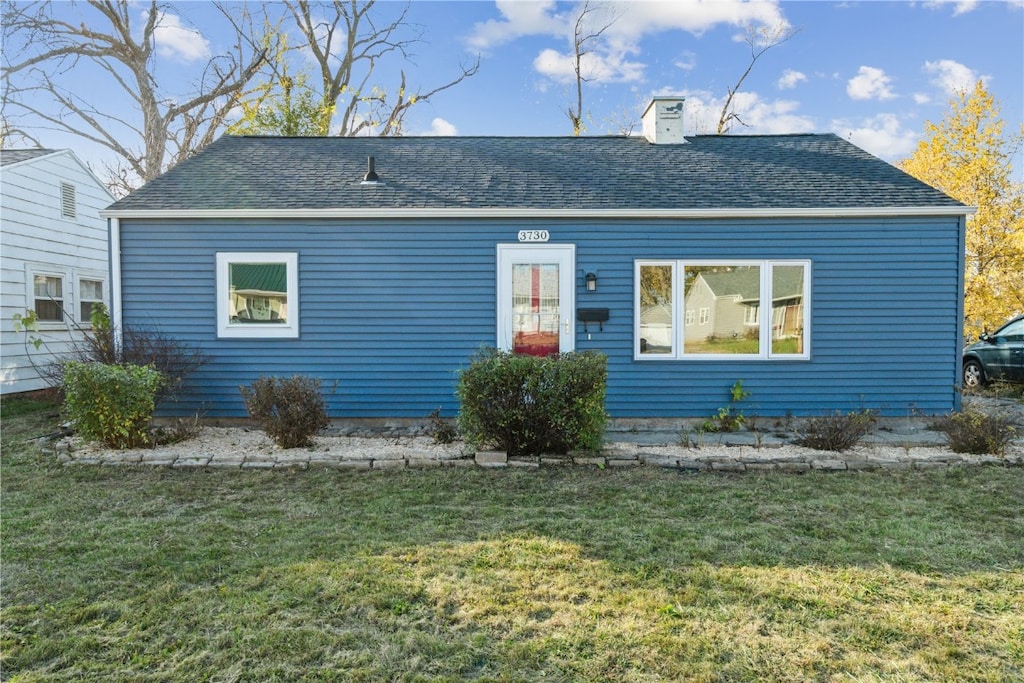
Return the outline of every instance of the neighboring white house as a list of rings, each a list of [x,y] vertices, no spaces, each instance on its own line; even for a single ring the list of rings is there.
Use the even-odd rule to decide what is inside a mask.
[[[100,301],[109,305],[108,230],[106,221],[98,213],[115,199],[77,156],[69,150],[29,149],[0,151],[0,317],[0,394],[37,390],[47,386],[36,369],[52,362],[55,355],[65,352],[72,340],[81,336],[81,327],[88,327],[91,307]],[[26,333],[15,330],[14,315],[23,315],[33,310],[38,320],[37,336],[45,342],[39,349],[27,343]]]

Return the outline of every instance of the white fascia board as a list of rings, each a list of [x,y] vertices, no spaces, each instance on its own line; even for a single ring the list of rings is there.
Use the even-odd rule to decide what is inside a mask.
[[[689,219],[765,218],[827,218],[957,216],[974,215],[975,207],[923,207],[751,209],[555,209],[533,208],[458,208],[286,209],[282,210],[268,209],[124,210],[106,210],[99,212],[102,217],[125,219],[161,219],[230,218],[253,219],[294,218],[325,219],[335,218],[350,219],[480,218],[503,219],[543,218],[548,219]]]

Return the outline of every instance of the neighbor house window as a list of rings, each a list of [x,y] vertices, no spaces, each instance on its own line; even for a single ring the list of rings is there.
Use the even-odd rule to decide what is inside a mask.
[[[635,346],[636,358],[687,359],[781,359],[809,358],[808,328],[810,261],[770,261],[638,261],[636,265],[637,331]],[[682,328],[672,323],[679,319],[686,321]]]
[[[298,269],[296,253],[272,253],[250,252],[246,253],[218,253],[216,257],[217,277],[217,324],[219,337],[287,338],[298,337]]]
[[[91,325],[91,318],[94,308],[103,302],[103,281],[101,280],[86,278],[79,279],[79,321],[83,326],[87,326]]]
[[[64,276],[56,275],[35,273],[32,277],[33,281],[33,309],[38,320],[43,323],[64,323]]]

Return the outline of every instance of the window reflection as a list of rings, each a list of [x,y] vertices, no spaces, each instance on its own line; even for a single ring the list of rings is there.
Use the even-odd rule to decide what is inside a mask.
[[[672,293],[673,265],[644,265],[640,267],[640,354],[672,354],[674,334]]]
[[[760,305],[761,299],[760,266],[739,266],[715,265],[711,266],[687,266],[684,270],[684,317],[688,323],[684,330],[684,353],[689,354],[760,354]]]
[[[230,263],[229,268],[229,314],[231,323],[275,324],[287,323],[288,315],[287,284],[287,269],[285,263]]]
[[[772,267],[772,354],[804,354],[804,310],[805,268],[801,265]]]

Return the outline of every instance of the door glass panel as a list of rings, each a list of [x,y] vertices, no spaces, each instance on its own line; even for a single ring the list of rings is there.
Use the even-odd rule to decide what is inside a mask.
[[[512,348],[513,352],[534,355],[551,355],[559,352],[559,325],[560,321],[559,282],[559,264],[514,264],[512,268]]]

